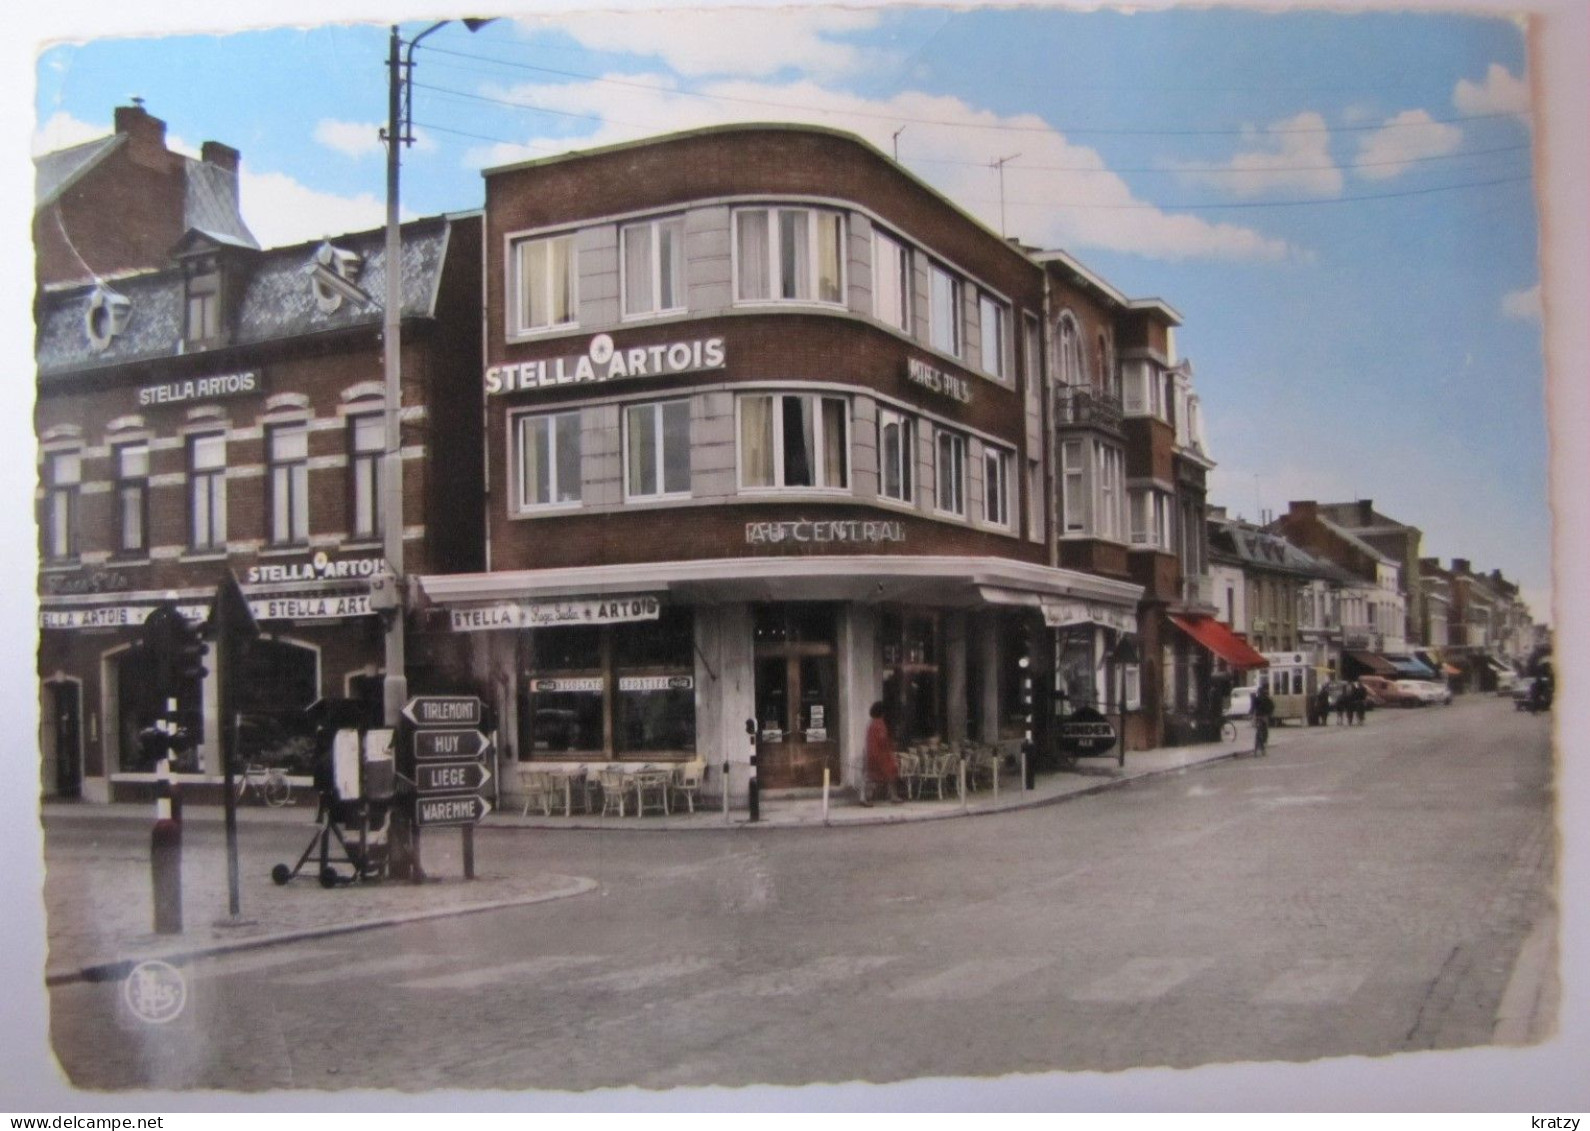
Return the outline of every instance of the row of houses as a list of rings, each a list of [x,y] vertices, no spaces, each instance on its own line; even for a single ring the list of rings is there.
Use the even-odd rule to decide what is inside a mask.
[[[140,636],[144,617],[163,600],[198,620],[221,579],[235,573],[263,631],[236,699],[251,753],[291,740],[318,699],[381,699],[389,618],[401,617],[410,690],[478,695],[490,706],[505,764],[699,761],[743,769],[755,753],[764,788],[858,782],[868,704],[882,699],[900,742],[966,739],[1049,751],[1065,718],[1087,707],[1119,719],[1132,749],[1178,740],[1221,674],[1277,630],[1237,621],[1234,595],[1220,596],[1206,494],[1210,460],[1191,366],[1175,349],[1180,314],[1162,299],[1128,297],[1071,256],[1001,238],[856,136],[802,125],[742,125],[705,129],[487,170],[481,209],[405,223],[393,263],[380,230],[265,250],[241,219],[235,149],[208,142],[196,160],[168,150],[162,123],[137,104],[117,108],[113,135],[37,161],[37,398],[42,789],[101,800],[143,794],[153,774],[136,736],[164,707]],[[216,679],[203,675],[179,690],[179,709],[199,743],[182,770],[197,785],[220,779]],[[387,453],[381,332],[390,271],[401,295],[400,445]],[[394,610],[383,546],[399,523],[405,577]],[[1451,582],[1446,617],[1468,618],[1480,599]],[[1372,622],[1408,634],[1376,582]],[[1321,588],[1338,619],[1360,598]]]

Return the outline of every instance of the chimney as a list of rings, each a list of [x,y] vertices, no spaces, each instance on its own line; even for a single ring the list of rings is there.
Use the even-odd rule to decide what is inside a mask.
[[[1318,517],[1318,505],[1316,500],[1306,500],[1289,502],[1289,517],[1297,517],[1305,520],[1312,521]]]
[[[150,156],[166,153],[165,137],[166,127],[165,122],[148,114],[143,107],[143,99],[134,98],[133,105],[116,107],[114,111],[115,132],[119,135],[127,134],[135,152],[142,156]]]
[[[1372,500],[1362,499],[1357,502],[1358,514],[1358,525],[1367,527],[1374,524]]]
[[[1464,559],[1454,557],[1452,560],[1452,573],[1470,574],[1470,560]]]
[[[204,162],[215,166],[227,172],[235,175],[239,169],[240,155],[238,150],[222,143],[213,141],[204,141],[201,146],[201,158]]]

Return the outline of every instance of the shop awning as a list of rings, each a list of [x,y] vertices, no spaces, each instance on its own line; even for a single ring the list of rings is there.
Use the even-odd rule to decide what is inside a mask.
[[[1171,621],[1209,651],[1237,670],[1244,670],[1268,666],[1268,661],[1245,641],[1238,637],[1224,624],[1212,618],[1167,614]]]
[[[1357,663],[1370,674],[1391,678],[1395,678],[1402,674],[1394,665],[1379,654],[1365,651],[1349,651],[1343,654]]]

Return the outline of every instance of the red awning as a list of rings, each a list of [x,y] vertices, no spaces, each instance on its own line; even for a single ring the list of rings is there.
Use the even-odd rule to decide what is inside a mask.
[[[1225,624],[1208,617],[1198,617],[1167,614],[1170,620],[1205,648],[1237,670],[1244,670],[1268,666],[1268,661],[1245,641],[1238,637]]]

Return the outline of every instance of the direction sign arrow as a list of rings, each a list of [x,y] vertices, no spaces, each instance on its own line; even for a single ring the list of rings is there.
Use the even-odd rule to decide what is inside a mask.
[[[479,727],[483,721],[483,704],[478,698],[471,696],[436,696],[417,696],[410,699],[403,709],[403,715],[417,726],[466,726]]]
[[[418,760],[479,758],[489,753],[492,747],[488,738],[479,730],[420,730],[415,732],[413,737],[414,755]]]
[[[417,825],[427,827],[474,824],[483,818],[491,809],[490,804],[482,797],[470,793],[444,796],[420,797],[416,799],[415,820]]]
[[[416,765],[415,779],[416,789],[423,794],[452,793],[478,790],[490,780],[492,775],[483,763],[470,761],[429,762]]]

